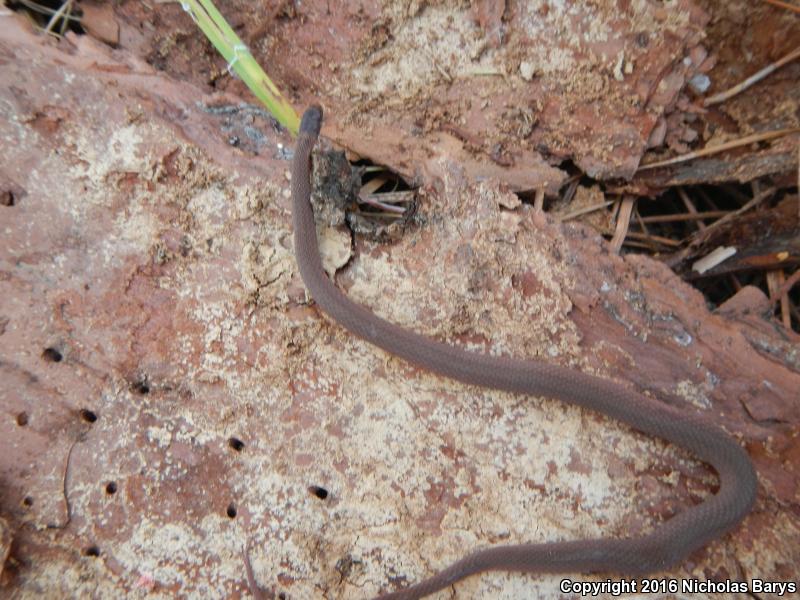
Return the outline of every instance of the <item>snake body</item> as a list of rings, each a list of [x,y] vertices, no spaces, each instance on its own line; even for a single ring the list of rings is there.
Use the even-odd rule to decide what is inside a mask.
[[[750,459],[737,442],[706,418],[653,400],[609,380],[551,364],[493,356],[467,351],[429,338],[390,323],[350,299],[326,276],[320,256],[310,195],[310,158],[322,125],[322,108],[312,105],[302,117],[292,168],[293,223],[295,252],[302,279],[315,302],[329,317],[351,332],[390,353],[426,369],[466,383],[518,393],[550,397],[597,411],[626,423],[633,428],[685,448],[715,469],[720,479],[719,492],[699,504],[685,510],[657,526],[647,535],[622,539],[594,539],[538,544],[501,545],[478,550],[418,584],[380,596],[385,600],[414,600],[443,589],[470,575],[490,570],[533,572],[609,572],[634,576],[662,570],[682,562],[690,553],[734,528],[751,509],[756,496],[757,478]]]

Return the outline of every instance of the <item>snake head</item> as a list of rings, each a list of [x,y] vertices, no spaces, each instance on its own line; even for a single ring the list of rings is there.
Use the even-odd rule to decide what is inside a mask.
[[[299,134],[305,133],[317,137],[320,133],[323,115],[323,109],[318,105],[314,104],[314,105],[309,106],[303,114],[299,129]]]

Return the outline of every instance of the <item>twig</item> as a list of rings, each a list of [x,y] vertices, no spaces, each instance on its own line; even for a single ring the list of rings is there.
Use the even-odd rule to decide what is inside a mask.
[[[632,238],[638,240],[652,241],[665,246],[672,247],[680,247],[683,242],[660,236],[635,232],[629,232],[627,234],[627,238]]]
[[[378,176],[363,184],[359,191],[358,198],[359,202],[365,204],[391,212],[402,214],[407,210],[403,207],[393,206],[392,203],[408,202],[412,200],[414,192],[409,190],[398,192],[395,191],[379,194],[375,192],[388,182],[387,177]]]
[[[688,221],[718,218],[726,216],[731,211],[724,211],[718,210],[716,211],[712,211],[688,213],[661,215],[656,215],[641,217],[641,221],[645,223],[665,223],[679,221]]]
[[[534,211],[539,213],[543,212],[544,199],[545,195],[545,191],[544,187],[541,187],[536,190],[534,201]]]
[[[684,188],[679,186],[677,189],[678,194],[683,202],[688,211],[692,215],[698,214],[696,208]],[[698,220],[697,223],[698,228],[702,230],[706,228],[705,224],[702,220]]]
[[[46,33],[55,35],[52,30],[56,23],[62,18],[62,28],[60,35],[64,34],[66,22],[65,14],[70,15],[71,17],[72,0],[68,0],[60,6],[58,10],[53,13],[47,25],[43,30]]]
[[[800,7],[784,2],[780,0],[763,0],[766,2],[773,5],[799,13],[800,13]]]
[[[794,286],[800,283],[800,268],[789,277],[785,281],[776,292],[775,296],[770,298],[770,307],[777,303],[778,299],[788,294]]]
[[[643,165],[639,167],[638,172],[685,162],[693,159],[711,155],[728,150],[755,143],[769,140],[800,132],[800,128],[789,128],[758,133],[747,136],[711,147],[696,151],[691,152],[674,158]]]
[[[611,249],[614,253],[618,254],[621,248],[623,242],[628,233],[630,219],[636,198],[632,196],[625,196],[622,201],[619,212],[615,232],[610,242]]]
[[[696,232],[699,236],[689,246],[696,246],[708,237],[708,235],[722,225],[734,218],[753,208],[775,193],[775,188],[769,188],[753,198],[740,208],[735,211],[731,212],[709,225],[705,230]]]
[[[41,5],[31,1],[32,0],[19,0],[19,3],[31,10],[38,13],[46,15],[52,15],[60,11],[62,7],[59,7],[58,11],[46,6]],[[82,19],[71,14],[64,15],[64,19],[78,22]]]
[[[770,293],[771,303],[780,302],[781,316],[782,323],[787,329],[791,329],[791,321],[789,309],[789,300],[788,293],[782,294],[780,293],[785,280],[785,275],[782,269],[768,271],[766,275],[768,289]]]
[[[654,243],[671,248],[679,248],[682,242],[660,236],[629,231],[626,238],[623,243],[623,245],[640,247],[641,248],[652,249],[652,244]],[[613,235],[611,232],[603,232],[602,234],[609,237]],[[636,242],[639,240],[643,240],[643,242]]]
[[[633,212],[633,218],[635,219],[636,223],[642,231],[643,233],[648,234],[650,233],[648,228],[646,224],[642,219],[639,209],[638,205],[635,205]]]
[[[649,230],[641,215],[637,204],[634,208],[634,215],[636,219],[637,223],[642,230],[643,233],[647,235],[651,235]],[[649,245],[651,252],[658,252],[657,245],[651,241]]]
[[[353,214],[363,216],[369,218],[386,218],[394,220],[401,218],[401,215],[395,212],[370,212],[358,210],[354,210],[350,212]]]
[[[654,243],[657,243],[653,240],[649,240],[649,243],[647,243],[631,240],[629,235],[629,237],[623,241],[623,246],[648,250],[652,252],[658,252],[658,248],[654,248]]]
[[[755,196],[739,209],[727,213],[721,218],[707,226],[706,230],[694,232],[689,239],[689,244],[668,259],[668,265],[673,266],[684,260],[693,250],[697,248],[708,239],[712,232],[732,219],[755,207],[775,193],[775,188],[770,188]]]
[[[373,196],[359,196],[359,202],[365,204],[378,208],[397,214],[401,214],[405,213],[405,208],[382,202],[378,200]]]
[[[566,190],[563,195],[561,201],[565,205],[570,203],[574,196],[581,179],[582,175],[578,174],[571,177],[565,184]]]
[[[413,201],[416,194],[415,190],[399,190],[401,191],[382,192],[366,195],[387,204],[392,204],[409,203]]]
[[[633,213],[636,218],[636,221],[642,229],[642,233],[649,236],[653,235],[647,228],[647,224],[642,219],[642,215],[639,214],[639,205],[637,204],[633,209]],[[658,253],[658,246],[652,239],[648,239],[649,244],[645,244],[649,247],[650,252]]]
[[[649,233],[646,223],[642,219],[639,209],[637,204],[634,208],[633,216],[635,217],[637,223],[644,233]]]
[[[559,222],[564,222],[585,214],[600,210],[607,207],[615,201],[605,201],[605,202],[578,209],[572,212],[558,218]]]
[[[735,86],[723,92],[716,94],[705,99],[704,104],[705,107],[720,103],[734,96],[760,81],[773,72],[791,61],[800,57],[800,46],[788,54],[764,68]]]
[[[769,197],[775,194],[775,188],[769,188],[755,196],[739,209],[726,213],[724,217],[715,221],[701,231],[695,231],[689,239],[689,245],[678,252],[671,258],[672,264],[677,264],[676,261],[680,261],[686,258],[692,250],[696,248],[709,238],[712,232],[726,223],[760,204]]]

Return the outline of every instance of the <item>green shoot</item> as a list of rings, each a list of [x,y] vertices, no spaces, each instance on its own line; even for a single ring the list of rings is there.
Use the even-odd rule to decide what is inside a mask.
[[[258,64],[247,48],[218,11],[210,0],[181,0],[181,4],[228,63],[229,69],[233,69],[253,93],[265,106],[275,118],[296,137],[299,127],[299,119],[293,108]]]

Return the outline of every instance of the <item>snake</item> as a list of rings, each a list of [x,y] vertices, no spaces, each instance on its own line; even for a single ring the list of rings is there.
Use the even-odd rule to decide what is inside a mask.
[[[475,352],[433,339],[389,322],[345,295],[325,273],[319,249],[311,197],[311,155],[322,128],[323,108],[312,104],[301,117],[291,171],[292,218],[295,256],[304,285],[317,306],[344,329],[387,352],[424,369],[467,384],[533,396],[545,396],[602,413],[648,435],[660,438],[683,448],[716,470],[720,483],[716,493],[660,523],[648,533],[639,536],[491,546],[477,550],[418,583],[378,596],[382,600],[415,600],[444,589],[469,576],[488,571],[540,573],[607,573],[641,576],[671,568],[683,562],[689,554],[734,529],[751,510],[757,493],[757,476],[748,454],[731,436],[705,416],[648,397],[617,382],[555,364]]]

